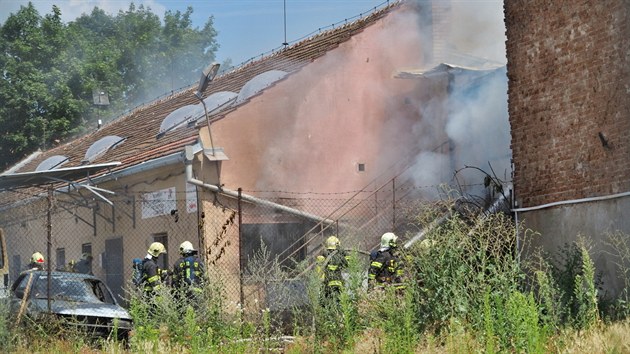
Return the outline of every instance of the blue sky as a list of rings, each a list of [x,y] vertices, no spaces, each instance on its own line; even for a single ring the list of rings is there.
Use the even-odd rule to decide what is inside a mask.
[[[134,4],[149,7],[161,17],[167,9],[185,11],[187,6],[193,6],[193,26],[203,27],[209,16],[214,16],[214,28],[219,32],[218,41],[220,48],[217,53],[217,61],[221,62],[231,57],[233,66],[282,46],[285,39],[285,6],[286,8],[286,40],[290,43],[312,33],[320,28],[327,28],[331,25],[370,12],[376,7],[380,8],[388,3],[385,0],[189,0],[134,0]],[[126,10],[132,1],[126,0],[31,0],[41,14],[51,13],[53,3],[61,9],[63,21],[69,22],[83,13],[89,13],[96,6],[113,15],[120,10]],[[29,0],[0,0],[0,22],[4,22],[8,15],[17,11],[21,5],[26,5]]]

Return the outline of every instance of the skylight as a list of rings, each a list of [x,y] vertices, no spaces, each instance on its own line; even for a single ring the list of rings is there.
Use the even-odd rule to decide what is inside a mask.
[[[177,109],[173,111],[165,117],[161,124],[158,135],[161,135],[168,131],[175,129],[180,126],[189,121],[194,120],[204,115],[203,107],[200,105],[187,105]]]
[[[256,76],[250,80],[244,85],[240,91],[235,103],[239,104],[263,90],[282,78],[288,73],[280,70],[271,70],[260,74]]]
[[[230,106],[226,104],[238,96],[236,93],[228,91],[221,91],[212,94],[205,98],[204,101],[206,105],[207,109],[209,113],[215,113]],[[203,114],[203,108],[201,104],[197,105],[201,108]]]
[[[84,161],[91,162],[108,151],[124,141],[126,139],[113,135],[109,135],[111,136],[106,136],[93,143],[88,149],[85,155]]]
[[[43,171],[56,169],[68,162],[68,157],[61,155],[55,155],[48,158],[40,163],[35,170],[36,171]]]

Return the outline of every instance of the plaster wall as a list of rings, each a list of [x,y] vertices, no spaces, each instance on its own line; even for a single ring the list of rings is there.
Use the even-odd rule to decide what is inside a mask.
[[[285,80],[278,82],[223,119],[212,124],[211,128],[215,145],[223,148],[230,160],[223,162],[221,178],[226,187],[235,190],[240,187],[246,191],[271,190],[326,193],[360,189],[398,160],[407,158],[415,144],[412,126],[419,118],[417,97],[420,93],[416,82],[394,78],[395,73],[403,67],[415,67],[421,64],[422,53],[418,31],[410,31],[408,26],[417,26],[417,18],[412,13],[403,13],[385,18]],[[363,164],[365,171],[359,171],[358,164]]]
[[[627,237],[630,232],[630,221],[627,217],[627,212],[630,208],[630,197],[623,197],[604,201],[580,203],[533,211],[517,213],[518,220],[523,221],[525,228],[539,232],[531,240],[533,247],[541,247],[553,253],[558,252],[563,246],[585,238],[591,247],[591,257],[595,263],[597,271],[601,274],[602,286],[610,294],[618,294],[625,285],[619,266],[620,262],[618,250],[611,246],[613,239],[610,237]],[[630,267],[629,263],[624,267]]]

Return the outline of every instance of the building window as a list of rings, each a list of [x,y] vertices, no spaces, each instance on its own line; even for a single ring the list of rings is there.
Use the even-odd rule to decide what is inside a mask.
[[[359,163],[358,166],[358,171],[360,172],[364,172],[365,170],[365,164],[363,163]]]
[[[82,244],[81,250],[82,254],[81,257],[82,259],[84,254],[88,254],[94,258],[92,252],[92,247],[91,243],[84,243],[86,244]],[[91,274],[93,273],[93,269],[92,262],[90,262],[89,265],[89,273]]]
[[[61,270],[65,269],[66,260],[65,253],[65,248],[57,248],[56,251],[56,269]]]
[[[167,251],[167,253],[159,256],[157,262],[159,268],[164,269],[169,269],[168,254],[169,247],[168,246],[168,238],[166,233],[161,233],[157,234],[152,234],[153,242],[158,242],[162,243],[165,247]]]

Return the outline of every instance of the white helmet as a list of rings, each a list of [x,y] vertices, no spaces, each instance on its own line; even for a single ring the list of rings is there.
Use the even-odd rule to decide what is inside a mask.
[[[195,251],[191,242],[187,241],[184,241],[180,246],[180,253],[183,254],[191,253]]]
[[[161,254],[163,253],[167,253],[165,248],[163,244],[159,242],[153,242],[150,246],[148,250],[148,253],[152,255],[153,257],[157,257]]]
[[[44,263],[44,259],[43,255],[40,252],[36,252],[32,254],[31,258],[31,262],[34,263]]]
[[[391,232],[387,232],[382,235],[380,243],[381,247],[382,248],[386,248],[391,247],[389,248],[394,248],[397,246],[396,243],[398,237],[393,233]]]

